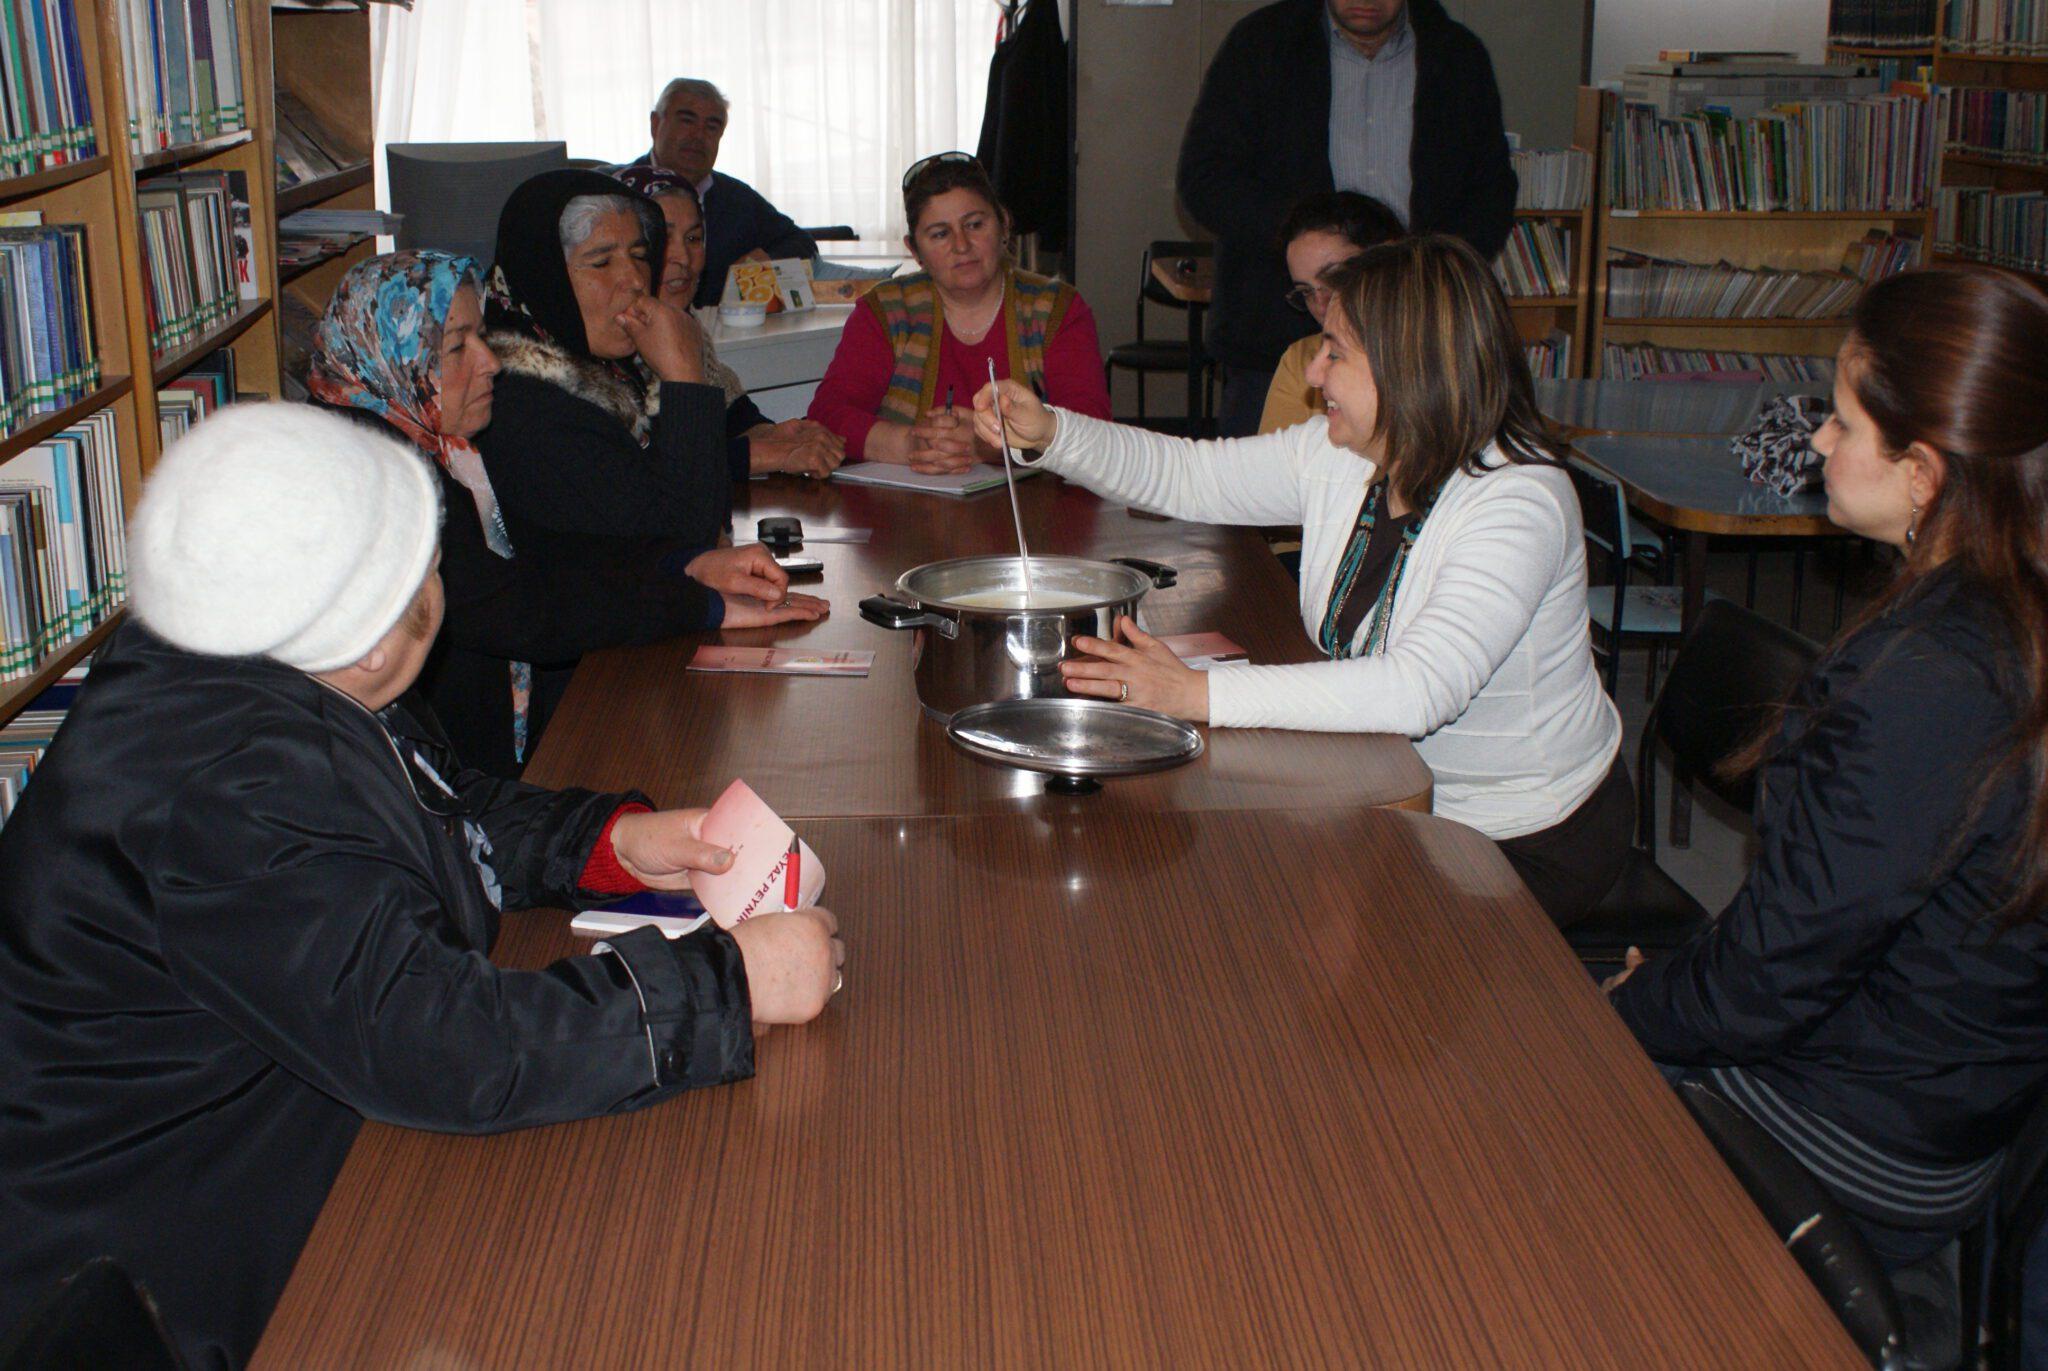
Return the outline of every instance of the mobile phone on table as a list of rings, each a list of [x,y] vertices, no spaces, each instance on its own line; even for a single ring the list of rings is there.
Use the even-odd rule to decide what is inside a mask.
[[[776,556],[774,560],[791,578],[814,575],[822,575],[824,568],[823,561],[814,557],[790,555],[792,556]]]

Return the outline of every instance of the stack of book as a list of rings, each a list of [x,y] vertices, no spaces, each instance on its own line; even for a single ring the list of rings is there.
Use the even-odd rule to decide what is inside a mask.
[[[277,184],[280,190],[320,179],[365,163],[366,157],[362,150],[352,148],[325,128],[304,105],[288,92],[278,91],[276,97],[276,122],[274,130]]]
[[[1943,187],[1936,200],[1935,231],[1936,251],[1996,265],[2034,272],[2048,271],[2048,197],[2041,192],[2001,193],[1985,187]]]
[[[1571,337],[1561,330],[1554,330],[1546,338],[1524,344],[1524,353],[1533,379],[1565,379],[1570,373]]]
[[[139,181],[136,196],[140,211],[150,344],[157,355],[188,344],[221,324],[238,310],[242,301],[256,299],[249,204],[245,176],[239,171],[181,173]]]
[[[1571,296],[1574,292],[1573,275],[1575,228],[1571,223],[1537,220],[1518,220],[1512,224],[1507,242],[1494,264],[1497,275],[1508,295],[1517,298],[1546,298]]]
[[[95,156],[98,151],[89,96],[87,73],[72,0],[14,0],[0,5],[0,153],[0,175],[22,175]]]
[[[114,412],[104,409],[10,459],[0,470],[0,615],[4,615],[4,631],[0,631],[0,680],[30,673],[50,652],[90,631],[119,605],[126,592],[126,558]]]
[[[1839,269],[1826,271],[1768,267],[1744,268],[1722,262],[1711,265],[1669,260],[1617,249],[1610,249],[1608,318],[1830,319],[1843,315],[1866,283],[1922,264],[1924,242],[1920,235],[1873,229],[1844,249]]]
[[[1830,0],[1828,42],[1836,45],[1874,48],[1927,48],[1932,46],[1937,25],[1938,0]]]
[[[1851,65],[1803,63],[1793,53],[1706,53],[1666,50],[1656,63],[1627,65],[1622,81],[1622,96],[1626,101],[1651,105],[1661,117],[1673,118],[1713,110],[1734,118],[1747,118],[1785,104],[1842,101],[1878,94],[1884,89],[1875,76]]]
[[[131,147],[141,155],[247,127],[236,15],[238,5],[251,0],[102,0],[112,6],[123,52]]]
[[[189,431],[192,426],[218,409],[234,402],[236,395],[235,357],[231,349],[221,348],[201,359],[157,390],[160,436],[165,447]]]
[[[1608,343],[1602,348],[1601,376],[1606,379],[1633,380],[1685,380],[1718,379],[1770,381],[1787,383],[1832,381],[1833,357],[1718,350],[1672,348],[1643,343]]]
[[[1979,154],[2033,166],[2048,163],[2048,92],[1989,87],[1949,86],[1935,89],[1935,124],[1947,150]]]
[[[30,221],[0,229],[0,429],[11,430],[33,415],[63,408],[91,393],[101,383],[101,369],[94,338],[86,266],[86,229],[80,225],[39,226],[37,212],[18,212],[3,218]]]
[[[22,791],[53,740],[89,670],[89,661],[76,664],[60,679],[40,692],[30,704],[0,731],[0,824],[4,824],[21,798]]]
[[[2048,3],[2043,0],[1947,0],[1941,37],[1944,47],[1953,52],[2014,56],[2048,56]]]
[[[1930,190],[1933,142],[1930,102],[1920,95],[1904,94],[1786,106],[1739,120],[1713,109],[1674,118],[1663,117],[1649,104],[1622,102],[1607,141],[1606,181],[1610,206],[1619,210],[1742,211],[1902,211],[1925,207]]]
[[[1592,154],[1581,148],[1516,150],[1511,155],[1518,182],[1516,208],[1523,210],[1576,211],[1584,209],[1589,201],[1592,176]]]

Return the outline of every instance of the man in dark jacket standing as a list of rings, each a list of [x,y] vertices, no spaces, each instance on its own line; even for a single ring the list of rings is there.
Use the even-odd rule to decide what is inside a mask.
[[[650,114],[651,148],[631,165],[652,165],[679,175],[696,188],[704,223],[706,257],[694,303],[703,307],[719,302],[729,268],[738,261],[817,257],[818,248],[814,240],[749,184],[713,169],[729,118],[729,102],[714,84],[700,79],[678,78],[668,83]]]
[[[213,1367],[247,1361],[363,1119],[469,1134],[634,1110],[684,1090],[753,1073],[752,1021],[797,1022],[815,1016],[837,984],[832,916],[809,909],[671,941],[644,928],[537,972],[502,970],[487,959],[503,907],[582,906],[731,862],[697,837],[700,811],[653,812],[636,796],[545,790],[462,770],[406,696],[440,623],[437,486],[430,464],[393,439],[303,405],[246,405],[224,410],[164,453],[130,525],[131,620],[114,633],[0,840],[0,1331],[89,1259],[110,1255],[153,1297],[186,1364]]]
[[[1439,0],[1279,0],[1244,17],[1231,31],[1210,67],[1184,134],[1176,190],[1191,216],[1217,238],[1216,280],[1208,332],[1209,350],[1225,370],[1221,430],[1226,437],[1254,433],[1274,367],[1287,345],[1311,331],[1311,321],[1285,303],[1289,282],[1277,232],[1294,202],[1313,191],[1354,190],[1387,203],[1410,231],[1455,233],[1490,259],[1506,243],[1517,189],[1503,129],[1500,99],[1486,48],[1472,32],[1448,17]]]

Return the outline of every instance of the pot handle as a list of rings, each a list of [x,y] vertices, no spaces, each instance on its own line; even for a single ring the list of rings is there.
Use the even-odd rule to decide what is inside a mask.
[[[1150,560],[1131,557],[1119,557],[1110,559],[1116,563],[1138,571],[1152,579],[1154,587],[1160,589],[1169,588],[1177,584],[1177,572],[1175,568]]]
[[[885,629],[898,630],[932,626],[936,626],[941,622],[917,605],[907,604],[884,595],[877,595],[860,600],[859,609],[864,619]]]

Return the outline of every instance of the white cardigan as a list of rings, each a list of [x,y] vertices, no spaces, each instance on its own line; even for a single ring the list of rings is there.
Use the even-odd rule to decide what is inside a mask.
[[[1594,669],[1588,624],[1586,564],[1580,512],[1569,476],[1553,466],[1505,464],[1491,448],[1492,468],[1479,476],[1462,469],[1448,479],[1411,552],[1395,600],[1382,654],[1294,665],[1229,667],[1209,672],[1210,723],[1217,726],[1398,733],[1411,738],[1435,776],[1435,811],[1497,839],[1537,832],[1566,818],[1604,778],[1620,746],[1621,722]],[[1194,442],[1058,411],[1056,439],[1038,461],[1106,497],[1195,522],[1303,525],[1300,589],[1303,624],[1316,636],[1373,469],[1371,461],[1329,442],[1325,417],[1252,439]]]

